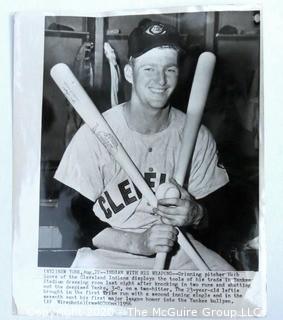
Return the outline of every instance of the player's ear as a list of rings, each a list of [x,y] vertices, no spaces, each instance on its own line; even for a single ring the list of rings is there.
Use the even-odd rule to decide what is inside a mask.
[[[133,84],[133,70],[131,65],[130,64],[126,64],[124,68],[124,75],[126,80],[131,84]]]

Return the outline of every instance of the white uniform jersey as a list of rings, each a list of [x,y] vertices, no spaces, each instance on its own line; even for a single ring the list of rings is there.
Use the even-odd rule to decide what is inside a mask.
[[[125,229],[139,232],[159,221],[158,217],[148,213],[149,209],[147,202],[142,196],[126,173],[114,160],[88,127],[84,125],[79,129],[66,150],[55,175],[56,179],[77,191],[94,202],[93,212],[101,219],[115,228]],[[107,110],[103,115],[133,161],[139,169],[151,188],[155,192],[160,184],[168,181],[175,173],[185,120],[185,114],[172,107],[170,111],[170,121],[167,128],[157,133],[148,135],[138,133],[129,128],[124,117],[123,104]],[[225,169],[217,166],[218,160],[215,142],[209,131],[201,125],[194,152],[189,177],[188,192],[196,198],[202,198],[228,183],[228,177]]]

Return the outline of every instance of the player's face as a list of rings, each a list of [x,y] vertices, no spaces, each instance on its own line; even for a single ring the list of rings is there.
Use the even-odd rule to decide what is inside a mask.
[[[177,83],[179,70],[177,65],[178,53],[174,48],[154,48],[134,60],[134,63],[132,67],[133,72],[132,87],[132,94],[144,105],[153,108],[162,108],[167,104],[168,100],[175,88]]]

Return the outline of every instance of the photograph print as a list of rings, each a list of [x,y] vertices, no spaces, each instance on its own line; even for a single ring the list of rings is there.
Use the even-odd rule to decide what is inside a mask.
[[[60,16],[45,16],[45,22],[42,115],[38,266],[107,269],[158,269],[173,270],[258,271],[260,234],[259,229],[260,201],[259,183],[260,63],[260,11],[213,11],[98,17]]]

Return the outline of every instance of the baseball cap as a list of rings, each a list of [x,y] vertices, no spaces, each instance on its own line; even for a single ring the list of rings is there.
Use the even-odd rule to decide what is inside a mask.
[[[181,39],[176,29],[171,25],[154,21],[148,20],[150,19],[145,19],[133,30],[129,36],[128,45],[128,57],[138,58],[137,57],[154,48],[164,46],[172,46],[178,49],[182,49]]]

